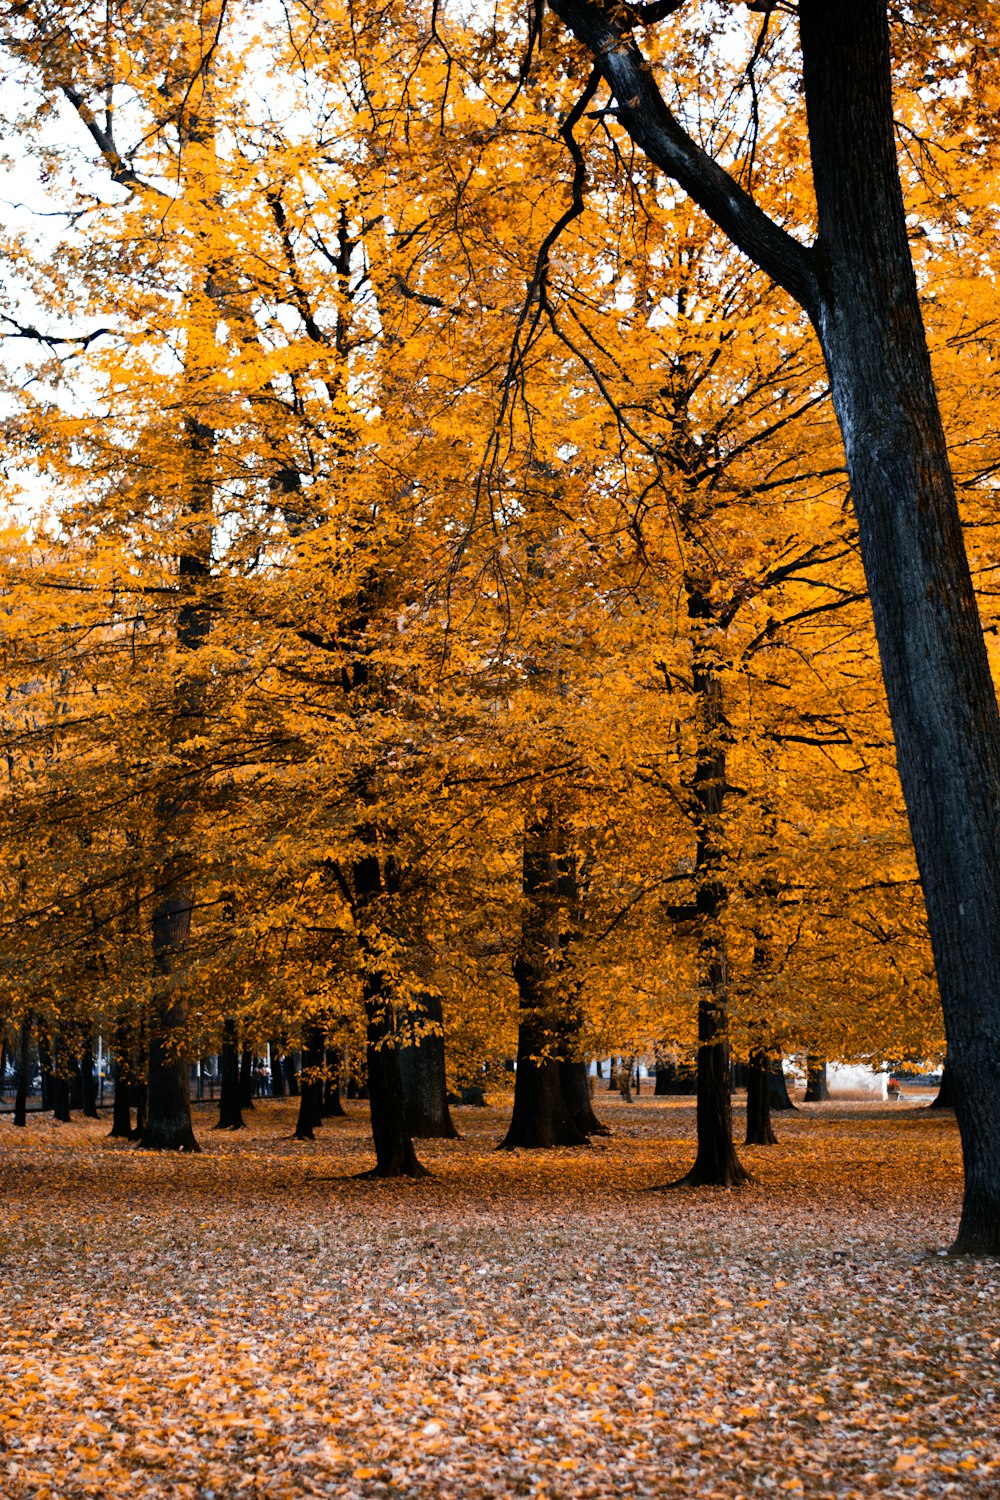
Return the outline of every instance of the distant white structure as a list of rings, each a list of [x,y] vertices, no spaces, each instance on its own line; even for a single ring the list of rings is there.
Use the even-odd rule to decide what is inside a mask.
[[[827,1083],[831,1099],[888,1100],[887,1081],[887,1074],[863,1065],[829,1062],[827,1068]]]

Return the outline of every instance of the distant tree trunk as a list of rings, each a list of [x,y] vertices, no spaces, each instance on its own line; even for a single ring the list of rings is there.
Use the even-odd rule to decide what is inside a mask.
[[[0,1043],[0,1097],[4,1097],[6,1092],[6,1082],[8,1062],[8,1046],[6,1034],[4,1034]]]
[[[747,1127],[745,1145],[769,1145],[777,1143],[771,1120],[770,1085],[771,1060],[765,1050],[754,1050],[750,1054],[747,1070]]]
[[[55,1119],[63,1123],[69,1123],[71,1119],[70,1104],[70,1080],[67,1074],[62,1071],[67,1061],[61,1055],[63,1051],[62,1046],[57,1046],[56,1053],[56,1069],[53,1080],[53,1114]]]
[[[244,1045],[240,1059],[238,1083],[238,1096],[241,1109],[254,1110],[253,1095],[253,1050],[248,1046]]]
[[[144,1079],[138,1079],[133,1086],[134,1103],[136,1112],[136,1120],[133,1132],[133,1140],[141,1141],[146,1128],[148,1092],[146,1083]]]
[[[40,1077],[41,1108],[44,1113],[53,1110],[54,1092],[53,1063],[51,1046],[48,1038],[44,1033],[40,1024],[38,1031],[38,1046]]]
[[[26,1015],[22,1021],[20,1031],[19,1063],[13,1122],[14,1126],[21,1128],[26,1127],[26,1107],[30,1058],[30,1016]]]
[[[303,1070],[300,1085],[300,1103],[294,1138],[298,1140],[315,1140],[315,1130],[322,1124],[323,1112],[324,1068],[325,1050],[322,1029],[312,1025],[307,1032],[307,1042],[303,1057]]]
[[[780,1057],[772,1057],[769,1079],[770,1107],[772,1111],[794,1110],[796,1107],[788,1094],[787,1082]]]
[[[143,1149],[197,1152],[199,1148],[193,1132],[190,1101],[190,1069],[182,1048],[188,1013],[187,1000],[169,987],[176,963],[186,950],[189,936],[192,901],[174,870],[163,879],[167,890],[153,914],[153,946],[155,970],[161,980],[154,995],[149,1032],[149,1055],[145,1103],[145,1118],[140,1139]]]
[[[442,1003],[439,995],[424,994],[414,998],[408,1011],[398,1018],[399,1066],[407,1123],[412,1137],[423,1139],[437,1138],[454,1139],[458,1137],[448,1106]]]
[[[287,1093],[285,1074],[282,1054],[276,1041],[272,1040],[269,1045],[271,1080],[271,1097],[285,1097]]]
[[[220,1079],[219,1116],[215,1129],[224,1130],[236,1130],[245,1128],[241,1106],[240,1069],[237,1036],[237,1024],[235,1016],[226,1016],[224,1020],[222,1049],[219,1055],[219,1075]]]
[[[322,1114],[324,1118],[344,1117],[345,1113],[340,1097],[340,1079],[341,1059],[339,1050],[332,1048],[326,1048],[326,1078],[325,1076]]]
[[[518,1050],[513,1115],[500,1149],[536,1149],[585,1144],[587,1138],[575,1123],[563,1092],[559,1059],[562,1046],[558,1008],[559,915],[558,884],[560,873],[554,847],[556,836],[554,812],[550,807],[544,815],[525,827],[522,858],[522,912],[519,946],[513,969],[519,995]]]
[[[95,1063],[92,1038],[88,1035],[80,1058],[81,1092],[82,1111],[85,1117],[94,1119],[98,1118],[97,1095],[97,1088],[95,1076]]]
[[[130,1102],[130,1088],[127,1071],[123,1066],[120,1054],[115,1053],[114,1094],[112,1116],[112,1126],[108,1136],[120,1139],[133,1139]]]
[[[283,1062],[283,1069],[288,1097],[298,1098],[300,1094],[300,1090],[297,1063],[296,1059],[299,1055],[295,1050],[284,1055]]]
[[[807,1086],[804,1097],[804,1103],[815,1103],[828,1101],[830,1097],[827,1076],[827,1061],[823,1058],[810,1054],[807,1058]]]
[[[955,1100],[953,1090],[953,1074],[946,1058],[942,1073],[941,1080],[937,1094],[929,1107],[939,1109],[955,1109]]]
[[[619,1089],[618,1066],[618,1060],[614,1054],[609,1059],[609,1067],[607,1089],[608,1092],[615,1092]]]

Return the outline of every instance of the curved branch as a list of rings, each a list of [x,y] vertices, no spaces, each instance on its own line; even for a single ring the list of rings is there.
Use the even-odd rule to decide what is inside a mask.
[[[594,57],[616,99],[615,114],[635,143],[657,167],[673,178],[733,242],[810,313],[819,301],[818,283],[813,267],[813,252],[771,219],[719,164],[688,135],[668,107],[655,82],[650,65],[627,27],[628,10],[595,0],[549,0],[552,9]]]

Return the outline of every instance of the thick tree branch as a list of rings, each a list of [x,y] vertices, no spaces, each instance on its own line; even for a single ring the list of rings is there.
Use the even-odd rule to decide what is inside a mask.
[[[590,51],[616,99],[615,113],[633,140],[655,165],[672,177],[745,254],[811,312],[819,302],[812,251],[791,236],[756,205],[751,197],[687,134],[668,107],[653,78],[652,70],[628,28],[628,9],[598,0],[550,0],[551,8]]]

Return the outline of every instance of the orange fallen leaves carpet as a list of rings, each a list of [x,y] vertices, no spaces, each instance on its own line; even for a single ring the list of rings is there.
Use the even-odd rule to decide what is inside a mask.
[[[779,1118],[780,1146],[743,1151],[761,1185],[740,1192],[648,1193],[690,1165],[693,1110],[687,1101],[599,1101],[615,1135],[584,1151],[496,1154],[504,1112],[457,1109],[463,1140],[420,1146],[434,1178],[413,1185],[348,1180],[371,1161],[363,1105],[324,1127],[315,1145],[292,1143],[293,1104],[262,1101],[239,1136],[213,1136],[208,1106],[196,1111],[204,1155],[188,1159],[144,1153],[106,1139],[109,1120],[59,1125],[37,1116],[20,1132],[0,1115],[0,1494],[7,1500],[74,1497],[387,1496],[413,1497],[576,1496],[995,1496],[1000,1494],[1000,1266],[941,1257],[956,1225],[961,1177],[955,1121],[903,1106],[820,1106]]]

